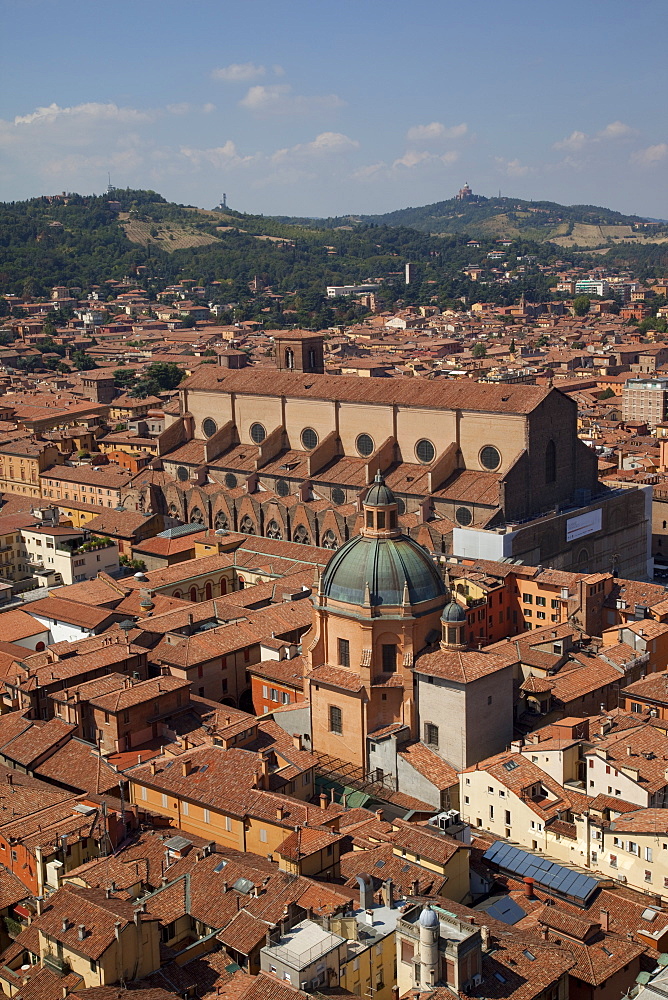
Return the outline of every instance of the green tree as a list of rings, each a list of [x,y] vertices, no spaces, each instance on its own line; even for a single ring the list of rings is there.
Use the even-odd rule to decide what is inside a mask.
[[[485,345],[481,343],[474,344],[472,351],[472,357],[476,359],[480,359],[486,357],[487,349]]]
[[[196,321],[194,317],[189,315],[182,318],[181,324],[183,328],[190,329],[194,328],[196,325]]]
[[[614,397],[616,394],[611,388],[607,388],[598,396],[599,400],[605,400]]]
[[[515,337],[514,339],[514,336],[511,341],[510,347],[509,349],[510,353],[515,353],[516,349]]]
[[[585,295],[575,296],[573,303],[573,308],[576,316],[584,316],[589,312],[591,301],[589,297]]]
[[[121,369],[123,368],[114,370],[113,375],[115,385],[120,388],[127,388],[133,385],[136,379],[136,373],[131,369]]]

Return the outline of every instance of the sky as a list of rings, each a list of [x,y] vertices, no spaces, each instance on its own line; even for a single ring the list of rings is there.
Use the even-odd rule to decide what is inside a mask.
[[[150,188],[172,201],[211,209],[226,192],[229,207],[254,214],[323,216],[384,212],[451,198],[466,181],[476,193],[609,207],[629,214],[668,219],[668,142],[666,33],[668,18],[667,0],[563,0],[557,5],[540,0],[480,0],[472,5],[443,0],[181,0],[116,0],[108,4],[62,0],[0,0],[3,43],[0,64],[0,200],[8,201],[64,191],[103,193],[109,180],[117,187]]]

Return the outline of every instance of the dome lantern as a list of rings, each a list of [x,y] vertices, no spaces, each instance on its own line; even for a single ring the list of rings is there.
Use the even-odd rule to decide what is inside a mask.
[[[391,489],[386,485],[380,470],[378,470],[373,483],[369,489],[363,502],[364,516],[364,526],[361,533],[367,537],[379,537],[388,538],[397,537],[400,533],[398,526],[398,507],[396,499]]]

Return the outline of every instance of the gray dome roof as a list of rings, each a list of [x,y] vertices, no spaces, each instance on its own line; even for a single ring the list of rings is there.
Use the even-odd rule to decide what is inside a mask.
[[[366,585],[369,585],[371,606],[399,605],[403,602],[404,584],[407,584],[410,604],[415,604],[439,598],[445,594],[445,586],[427,551],[412,539],[402,535],[392,538],[377,538],[357,535],[340,547],[329,562],[323,575],[321,584],[324,595],[332,599],[360,606],[364,606]]]
[[[442,613],[441,618],[442,621],[455,623],[460,622],[465,622],[467,619],[466,613],[462,606],[453,598],[445,607]]]
[[[380,471],[378,471],[373,483],[368,492],[363,502],[366,505],[377,507],[385,506],[396,503],[396,499],[391,489],[386,486]]]
[[[419,917],[419,923],[422,927],[429,928],[436,928],[440,922],[437,914],[431,907],[425,906],[422,910]]]

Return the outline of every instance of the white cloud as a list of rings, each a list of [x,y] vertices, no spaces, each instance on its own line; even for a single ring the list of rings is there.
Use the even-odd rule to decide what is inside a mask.
[[[257,65],[251,62],[240,64],[235,63],[221,68],[214,69],[211,74],[212,79],[227,82],[245,82],[265,76],[266,68],[262,65]]]
[[[462,123],[456,126],[448,127],[439,122],[431,122],[430,124],[424,125],[417,125],[410,128],[407,133],[407,140],[416,142],[429,141],[440,139],[454,139],[463,137],[468,131],[468,127],[466,123]]]
[[[119,107],[113,103],[99,103],[91,102],[69,107],[61,107],[55,103],[45,107],[39,107],[29,114],[15,117],[14,122],[16,126],[51,124],[59,120],[68,119],[73,120],[77,119],[93,122],[105,122],[134,123],[151,121],[154,117],[154,113],[125,107]]]
[[[217,168],[232,167],[245,167],[258,159],[257,155],[242,156],[238,153],[235,143],[229,139],[224,145],[212,148],[202,149],[184,146],[180,148],[180,153],[189,160],[193,166],[198,167],[204,164],[209,164]]]
[[[374,178],[387,171],[387,165],[383,160],[375,163],[363,166],[352,172],[352,178],[362,180],[368,180]]]
[[[273,162],[281,162],[293,157],[313,157],[334,155],[347,153],[359,147],[359,142],[341,133],[331,132],[320,133],[311,143],[299,144],[292,147],[277,150],[272,156]]]
[[[609,124],[597,134],[597,140],[613,140],[627,138],[637,133],[632,127],[618,120]]]
[[[587,146],[602,142],[627,139],[637,133],[632,127],[616,119],[607,125],[593,136],[581,131],[574,131],[567,137],[555,143],[552,147],[559,150],[578,151]]]
[[[178,115],[182,115],[186,114],[192,110],[192,105],[187,102],[178,103],[167,105],[167,111],[171,114]]]
[[[254,113],[262,115],[292,115],[307,114],[332,110],[343,106],[344,102],[335,94],[316,96],[305,96],[293,94],[291,85],[285,84],[274,84],[272,85],[257,85],[250,88],[244,98],[239,102],[240,106]]]
[[[403,166],[407,168],[412,168],[418,165],[428,159],[431,159],[431,154],[425,151],[408,150],[403,156],[395,160],[392,167]]]
[[[216,105],[210,102],[206,102],[202,107],[201,110],[203,114],[210,114],[216,110]]]
[[[450,151],[440,156],[440,159],[443,164],[448,165],[457,162],[461,154],[457,151]]]
[[[578,131],[573,131],[569,136],[555,143],[554,144],[554,148],[559,150],[563,149],[573,151],[581,150],[587,142],[589,138],[584,132]]]
[[[495,161],[500,171],[511,177],[524,176],[529,173],[530,169],[528,166],[522,164],[518,159],[508,160],[501,157],[495,157]]]
[[[668,143],[659,143],[634,152],[631,156],[631,160],[636,164],[642,166],[652,166],[668,158]]]

